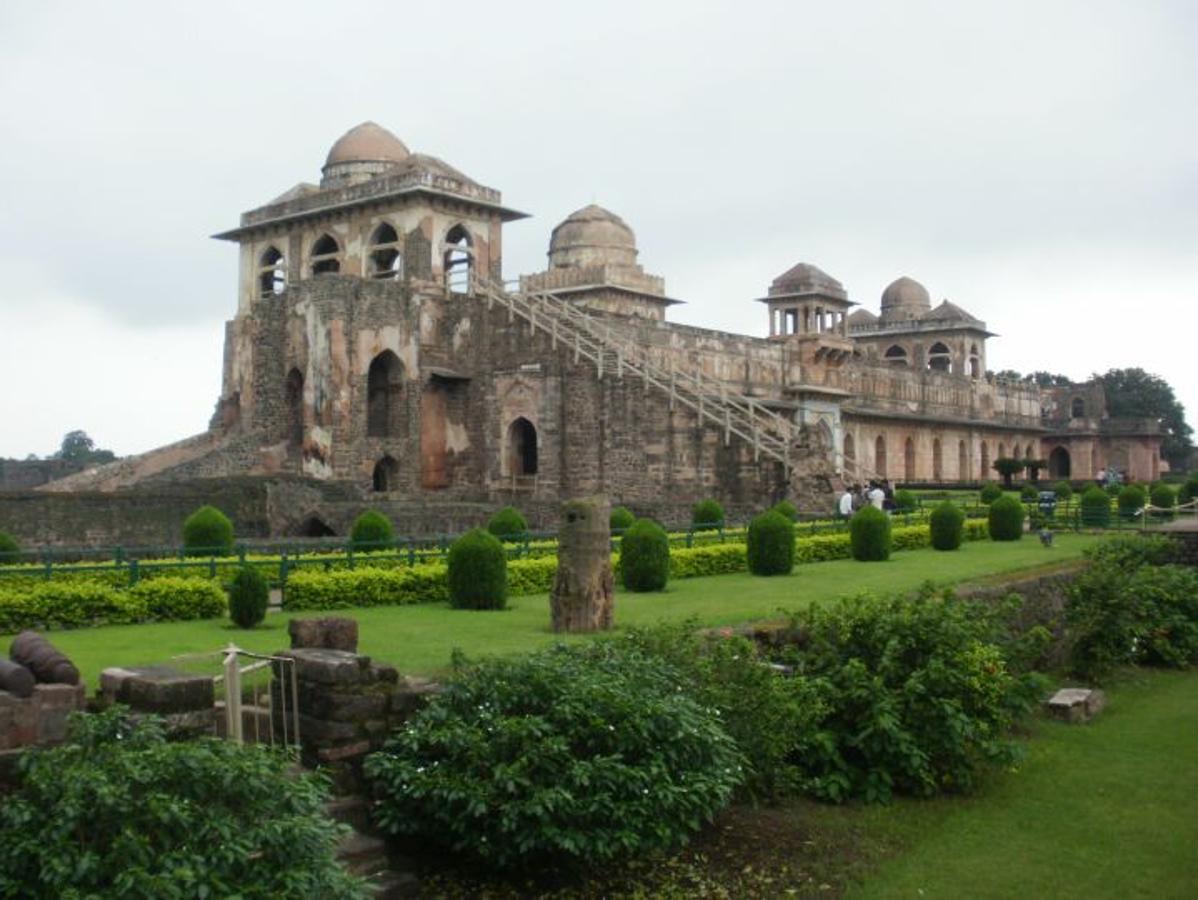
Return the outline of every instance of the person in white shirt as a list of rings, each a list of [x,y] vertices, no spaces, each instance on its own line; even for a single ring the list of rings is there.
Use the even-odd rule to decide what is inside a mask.
[[[871,504],[876,508],[880,510],[884,509],[885,492],[875,483],[867,495]]]
[[[852,513],[853,499],[852,494],[847,484],[843,493],[839,500],[838,511],[840,516],[846,518],[851,517]]]

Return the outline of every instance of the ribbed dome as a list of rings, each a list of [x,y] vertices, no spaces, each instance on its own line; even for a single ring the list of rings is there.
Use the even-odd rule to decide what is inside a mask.
[[[884,291],[881,298],[881,320],[892,321],[918,318],[931,309],[930,296],[926,288],[918,282],[906,276],[902,276],[891,283]]]
[[[617,215],[595,204],[591,204],[574,212],[553,229],[549,249],[550,268],[562,268],[603,265],[635,266],[637,253],[635,235],[631,228]]]
[[[326,159],[325,166],[354,162],[400,162],[407,158],[410,152],[404,143],[389,131],[373,122],[367,121],[352,128],[336,141],[330,150]]]
[[[841,299],[847,299],[847,293],[840,282],[817,267],[807,263],[799,263],[774,279],[769,289],[769,296],[810,293]]]

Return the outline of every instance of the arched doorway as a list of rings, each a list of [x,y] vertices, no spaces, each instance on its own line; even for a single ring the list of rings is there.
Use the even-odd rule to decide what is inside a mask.
[[[883,435],[878,435],[875,442],[875,474],[879,477],[884,479],[887,475],[887,456],[885,439]]]
[[[852,435],[846,432],[843,443],[844,467],[851,474],[856,476],[855,443]]]
[[[393,491],[398,488],[399,466],[397,461],[390,455],[386,455],[375,464],[372,477],[372,487],[374,492],[386,492]]]
[[[980,472],[980,477],[983,481],[990,478],[990,457],[988,444],[982,440],[981,445]]]
[[[967,446],[965,440],[959,440],[958,449],[958,480],[963,481],[968,480],[969,458]]]
[[[397,435],[402,416],[402,389],[403,365],[394,352],[387,350],[377,355],[370,364],[367,380],[367,435],[373,437],[385,437]]]
[[[942,446],[939,438],[933,439],[932,456],[933,454],[932,465],[933,469],[932,476],[934,482],[941,482],[943,479],[942,454]]]
[[[909,437],[905,440],[904,451],[904,480],[909,483],[915,481],[915,448],[913,439]]]
[[[328,537],[335,536],[334,530],[316,514],[310,514],[301,523],[295,531],[296,536],[313,538]]]
[[[297,447],[302,446],[304,438],[304,378],[298,368],[292,368],[286,379],[285,386],[286,404],[288,416],[287,421],[287,440],[290,446]]]
[[[1049,477],[1056,479],[1069,479],[1071,476],[1071,460],[1069,452],[1063,446],[1057,446],[1050,454],[1048,460]]]
[[[519,417],[510,424],[507,434],[509,474],[516,477],[536,476],[538,468],[538,452],[536,427],[524,417]]]

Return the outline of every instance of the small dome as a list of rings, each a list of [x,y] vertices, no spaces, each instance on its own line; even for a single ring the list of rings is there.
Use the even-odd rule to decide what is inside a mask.
[[[981,325],[981,321],[950,301],[945,299],[934,309],[921,316],[921,321],[932,322],[940,321],[948,323],[958,322]]]
[[[906,276],[902,276],[891,283],[884,291],[881,298],[881,320],[892,321],[918,318],[931,309],[930,296],[926,288],[918,282]]]
[[[839,299],[847,299],[847,293],[840,282],[817,267],[807,263],[799,263],[773,280],[769,289],[769,296],[777,296],[791,294],[816,294]]]
[[[574,212],[553,229],[549,249],[550,268],[566,268],[608,264],[626,266],[636,266],[637,249],[634,231],[618,216],[594,203]]]
[[[878,317],[867,309],[861,308],[848,315],[847,319],[847,323],[850,328],[857,326],[869,326],[877,323]]]
[[[329,152],[325,163],[326,167],[345,163],[360,162],[401,162],[411,154],[403,142],[389,131],[373,122],[367,121],[349,130],[335,142]]]

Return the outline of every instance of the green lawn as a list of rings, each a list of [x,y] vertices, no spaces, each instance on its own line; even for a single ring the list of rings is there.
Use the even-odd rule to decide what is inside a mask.
[[[913,589],[926,580],[948,583],[1074,558],[1098,537],[1059,533],[1056,546],[1047,550],[1030,537],[1016,543],[968,542],[957,552],[943,553],[928,549],[896,553],[889,563],[827,562],[798,566],[790,577],[759,578],[744,574],[673,581],[666,592],[649,594],[617,593],[616,616],[617,625],[643,624],[694,617],[708,625],[734,624],[776,616],[780,609],[793,609],[817,599],[838,597],[864,590],[886,592]],[[391,663],[406,673],[434,673],[446,667],[455,646],[472,655],[516,653],[558,640],[550,630],[547,597],[542,595],[514,598],[503,612],[460,611],[438,604],[339,611],[360,621],[360,651]],[[287,614],[271,614],[262,627],[245,632],[219,620],[104,627],[52,633],[51,640],[77,664],[90,687],[96,685],[99,672],[107,666],[167,663],[176,655],[218,650],[232,641],[249,650],[269,652],[288,646]]]
[[[861,810],[866,829],[895,843],[900,850],[867,874],[848,896],[863,898],[1033,898],[1183,898],[1198,895],[1198,674],[1157,671],[1138,674],[1112,691],[1109,709],[1088,726],[1069,726],[1041,720],[1028,744],[1029,755],[1018,770],[995,779],[978,797],[923,802],[905,801],[890,807]]]

